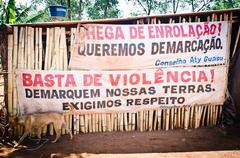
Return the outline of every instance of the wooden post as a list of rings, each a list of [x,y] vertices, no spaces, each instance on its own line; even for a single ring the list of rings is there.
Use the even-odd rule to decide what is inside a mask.
[[[164,110],[166,110],[166,121],[165,119],[166,123],[166,125],[165,123],[166,127],[165,129],[167,130],[165,131],[169,130],[170,116],[170,109],[168,108]]]
[[[39,44],[39,65],[38,69],[41,70],[42,70],[42,64],[43,60],[42,62],[43,57],[43,53],[42,38],[42,28],[39,28],[39,33],[38,31],[39,35],[38,36],[39,40],[38,38]]]
[[[8,35],[8,48],[7,52],[8,56],[7,54],[8,60],[7,59],[8,63],[8,112],[9,114],[13,114],[13,99],[12,101],[13,93],[13,69],[12,65],[13,57],[13,35]]]
[[[17,67],[22,69],[23,67],[24,53],[24,34],[25,30],[22,26],[20,29],[20,32],[19,42],[18,53],[18,64],[17,62],[18,66]]]
[[[174,108],[171,108],[170,111],[170,129],[173,129],[174,127]]]
[[[154,111],[155,116],[154,114],[154,121],[153,119],[154,123],[153,126],[153,130],[157,130],[157,123],[158,115],[157,117],[158,113],[158,110],[157,109],[155,110]]]
[[[25,27],[25,33],[24,48],[24,67],[23,65],[24,69],[27,69],[28,65],[28,27]]]
[[[161,128],[162,122],[161,124],[162,120],[162,109],[158,109],[157,112],[158,110],[157,115],[158,126],[157,124],[158,127],[158,131],[159,130],[163,129]]]
[[[14,44],[13,47],[13,115],[16,115],[18,110],[17,101],[17,96],[16,81],[15,75],[17,67],[18,48],[18,27],[15,26],[13,29],[14,29],[13,36],[14,43],[12,44]]]
[[[184,110],[185,113],[184,114],[185,118],[184,116],[184,129],[187,130],[189,126],[189,116],[190,108],[189,107],[185,107]]]

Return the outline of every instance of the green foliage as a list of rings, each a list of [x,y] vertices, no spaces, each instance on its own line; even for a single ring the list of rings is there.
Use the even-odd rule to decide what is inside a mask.
[[[8,14],[7,23],[10,24],[14,24],[15,22],[15,0],[9,0],[7,8],[7,16]]]
[[[239,8],[240,6],[240,0],[215,0],[215,3],[212,8],[214,10],[219,10],[233,8]]]
[[[115,18],[119,17],[120,12],[118,8],[117,9],[118,4],[118,0],[95,0],[95,2],[93,4],[89,3],[87,7],[87,13],[89,18],[92,19],[100,19]]]
[[[132,15],[151,15],[153,13],[167,13],[169,6],[171,2],[167,0],[161,0],[163,1],[155,0],[129,0],[127,1],[134,3],[132,4],[137,6],[142,9],[141,10],[140,12],[135,10],[135,11],[130,14]]]
[[[214,0],[186,0],[182,2],[181,6],[183,6],[182,8],[186,10],[188,10],[192,12],[196,12],[210,10],[212,5],[214,2]]]
[[[16,7],[16,23],[30,23],[40,21],[42,21],[42,19],[45,15],[45,11],[43,10],[37,11],[36,8],[36,3],[33,1],[29,6],[21,5],[23,4],[18,4]]]
[[[15,4],[15,0],[8,0],[6,5],[4,0],[0,0],[0,23],[10,24],[15,23],[46,22],[53,21],[49,16],[48,9],[49,5],[63,5],[68,7],[68,16],[62,20],[79,20],[83,17],[90,19],[99,19],[116,18],[121,17],[121,13],[125,11],[119,11],[118,7],[120,0],[34,0],[29,4],[22,4],[18,1],[16,1],[20,3]],[[134,7],[133,11],[131,14],[132,16],[145,15],[149,15],[163,13],[175,13],[183,10],[195,12],[207,10],[218,10],[232,8],[240,8],[240,0],[126,0],[130,3],[127,5],[133,5]],[[125,10],[130,9],[128,8],[124,8]]]
[[[3,1],[1,1],[1,11],[0,9],[1,15],[0,15],[1,17],[1,24],[11,24],[15,23],[15,0],[9,0],[7,5],[6,3],[5,5],[5,2]]]

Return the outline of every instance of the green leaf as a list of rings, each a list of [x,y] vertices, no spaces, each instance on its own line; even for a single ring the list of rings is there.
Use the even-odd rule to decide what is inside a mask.
[[[7,8],[8,12],[8,16],[7,19],[9,20],[7,20],[9,24],[14,24],[15,22],[15,0],[9,0]]]
[[[16,21],[18,21],[16,22],[21,21],[22,16],[23,17],[27,17],[29,13],[30,9],[31,10],[33,3],[32,4],[24,9],[24,10],[17,14]],[[17,10],[16,11],[17,13]]]
[[[45,13],[43,12],[39,12],[39,13],[30,18],[26,20],[26,23],[31,23],[37,21],[44,16]]]

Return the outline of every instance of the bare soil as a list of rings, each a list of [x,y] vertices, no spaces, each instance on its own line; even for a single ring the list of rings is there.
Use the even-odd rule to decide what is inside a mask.
[[[115,132],[95,133],[91,133],[74,135],[73,140],[70,140],[69,135],[65,135],[60,138],[58,142],[54,144],[49,141],[53,140],[55,136],[49,136],[43,137],[49,139],[44,145],[44,140],[39,144],[43,144],[41,147],[35,150],[30,150],[39,147],[35,140],[28,139],[24,140],[23,145],[27,147],[27,149],[22,148],[14,149],[10,146],[1,144],[0,153],[0,158],[2,152],[2,156],[23,158],[54,157],[61,157],[68,156],[74,154],[86,153],[103,154],[109,153],[113,154],[136,153],[154,153],[177,152],[204,151],[231,150],[240,150],[240,124],[238,124],[233,126],[226,129],[227,134],[224,134],[220,128],[216,126],[212,127],[202,127],[198,129],[191,129],[187,130],[181,129],[165,131],[161,131],[141,132],[137,131],[133,132]]]

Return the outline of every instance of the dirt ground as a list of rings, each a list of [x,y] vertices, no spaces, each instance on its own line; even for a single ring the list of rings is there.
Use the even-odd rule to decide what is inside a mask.
[[[240,124],[238,124],[227,128],[227,134],[225,135],[221,132],[220,128],[216,126],[212,127],[202,127],[198,129],[193,129],[185,130],[181,129],[165,131],[139,132],[117,132],[95,133],[91,133],[75,135],[71,141],[69,135],[65,135],[61,137],[57,143],[53,144],[49,141],[42,145],[38,150],[30,150],[39,146],[35,141],[28,138],[22,144],[28,148],[26,149],[22,148],[14,149],[10,146],[1,144],[0,149],[0,156],[24,158],[57,157],[61,157],[68,156],[74,154],[86,153],[101,154],[109,154],[144,153],[155,153],[178,152],[201,151],[235,150],[240,150]],[[53,136],[49,137],[48,135],[47,139],[53,140],[55,138]],[[43,140],[40,144],[44,143]]]

